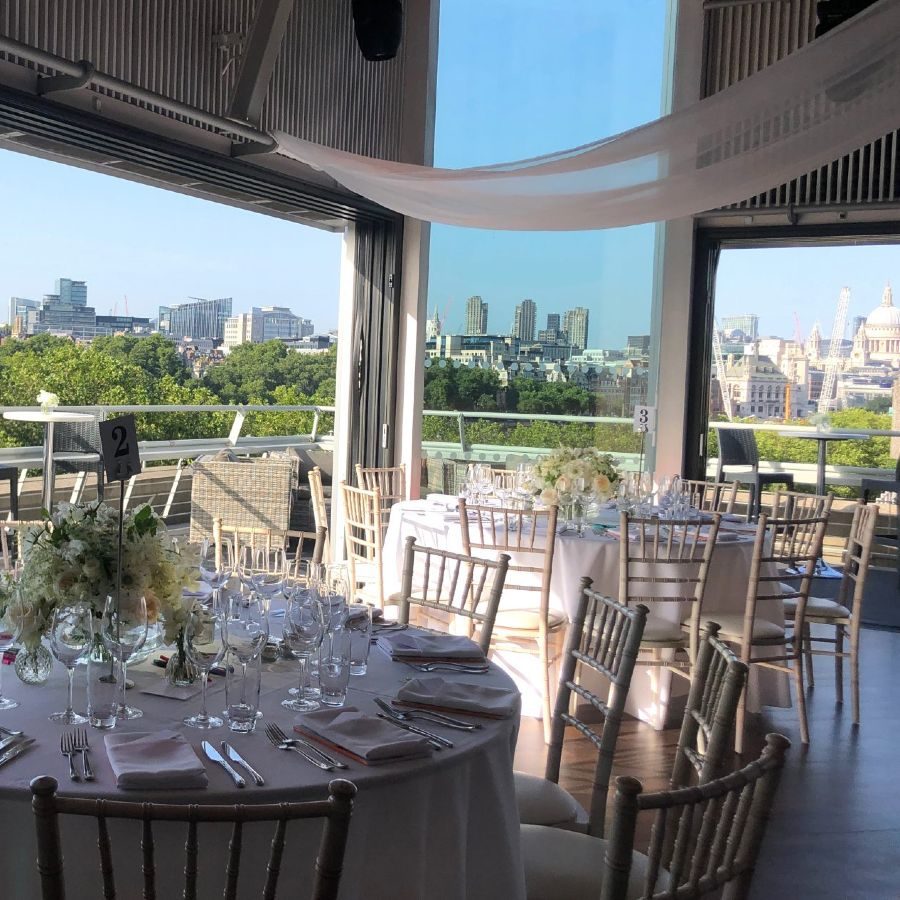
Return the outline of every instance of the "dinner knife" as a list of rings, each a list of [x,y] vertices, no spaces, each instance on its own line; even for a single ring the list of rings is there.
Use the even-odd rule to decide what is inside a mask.
[[[19,739],[20,735],[12,735],[0,741],[0,752],[4,751],[16,744]]]
[[[257,786],[263,786],[265,783],[264,778],[226,741],[221,741],[222,750],[229,759],[243,767],[251,776]]]
[[[424,738],[437,749],[450,748],[454,747],[453,743],[442,737],[426,730],[422,729],[383,713],[375,713],[378,717],[401,728]]]
[[[0,766],[1,766],[10,761],[30,747],[35,741],[35,739],[31,738],[13,746],[0,757]]]
[[[236,786],[242,788],[246,786],[246,783],[242,776],[230,765],[216,748],[205,739],[201,745],[204,752],[209,759],[221,765],[234,781]]]

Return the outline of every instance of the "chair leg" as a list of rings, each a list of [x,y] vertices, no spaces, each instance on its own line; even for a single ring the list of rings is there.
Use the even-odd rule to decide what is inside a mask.
[[[853,724],[860,725],[860,696],[859,673],[859,637],[860,629],[851,623],[850,640],[851,693]]]
[[[797,700],[798,714],[801,738],[801,742],[808,746],[810,742],[806,704],[803,664],[803,654],[799,652],[794,660],[793,675]]]
[[[739,756],[743,756],[743,749],[745,733],[746,715],[746,701],[747,687],[745,686],[740,697],[737,708],[735,720],[735,741],[734,745],[735,753]]]
[[[813,690],[815,683],[814,678],[812,644],[811,633],[811,628],[809,622],[804,622],[802,639],[803,643],[803,650],[806,657],[806,665],[808,676],[808,687]]]
[[[835,626],[835,686],[836,702],[843,705],[843,649],[844,627],[841,623]]]
[[[540,664],[542,668],[541,679],[541,685],[542,719],[545,744],[549,745],[551,738],[552,714],[550,696],[550,672],[548,635],[543,634],[538,637]]]

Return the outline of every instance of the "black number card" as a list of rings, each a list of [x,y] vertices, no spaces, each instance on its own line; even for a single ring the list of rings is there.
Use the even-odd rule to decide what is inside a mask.
[[[140,458],[138,449],[134,416],[129,414],[105,421],[99,423],[104,466],[106,475],[108,481],[123,481],[140,472]]]

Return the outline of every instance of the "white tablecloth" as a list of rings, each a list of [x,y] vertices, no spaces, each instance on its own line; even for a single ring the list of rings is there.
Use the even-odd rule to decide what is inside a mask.
[[[46,719],[49,713],[65,706],[64,672],[58,665],[50,682],[42,687],[24,686],[6,666],[3,692],[22,701],[20,708],[0,713],[0,725],[24,730],[39,741],[35,747],[0,769],[0,865],[4,897],[37,900],[39,892],[29,781],[42,773],[56,777],[64,794],[173,802],[219,803],[293,801],[325,798],[329,779],[345,776],[359,787],[351,824],[340,897],[354,900],[524,897],[512,763],[519,718],[485,722],[483,729],[470,734],[437,728],[456,744],[455,749],[436,752],[431,759],[369,767],[350,761],[347,771],[328,773],[269,745],[261,729],[249,736],[233,734],[227,727],[206,732],[180,726],[182,717],[198,709],[199,697],[184,702],[140,693],[141,686],[160,679],[163,671],[143,665],[131,671],[138,688],[129,692],[129,702],[143,709],[145,717],[118,725],[117,730],[139,732],[163,728],[179,729],[206,763],[210,786],[204,791],[118,792],[100,732],[89,728],[95,783],[71,783],[65,759],[58,753],[61,726]],[[101,895],[94,823],[64,819],[63,842],[69,900],[94,900]],[[319,822],[290,824],[279,896],[305,897],[321,831]],[[374,714],[373,696],[392,697],[403,680],[418,673],[372,648],[369,675],[352,678],[347,702]],[[185,825],[157,826],[157,884],[159,897],[181,897]],[[120,897],[140,897],[140,825],[118,822],[111,827]],[[200,828],[200,897],[221,897],[229,826],[213,825]],[[220,767],[206,761],[199,747],[204,737],[216,744],[226,738],[267,780],[266,787],[238,790]],[[240,897],[259,898],[273,826],[245,826]],[[296,716],[279,705],[295,678],[295,663],[277,663],[263,676],[262,722],[274,721],[290,732]],[[485,676],[446,676],[512,688],[509,677],[495,667]],[[224,700],[220,678],[210,690],[210,711],[221,710]],[[76,707],[84,705],[86,668],[77,669]]]
[[[619,585],[619,540],[587,529],[583,538],[570,531],[556,537],[551,586],[551,608],[570,616],[577,604],[580,580],[584,575],[593,579],[593,590],[617,598]],[[440,511],[426,500],[398,502],[392,508],[383,550],[386,571],[402,572],[405,538],[412,536],[421,544],[462,552],[461,525],[451,514]],[[703,607],[705,620],[714,620],[716,611],[743,614],[753,550],[752,538],[745,535],[742,540],[719,542],[712,557]],[[672,673],[638,665],[629,695],[627,711],[657,728],[666,727]],[[791,706],[787,677],[780,673],[752,667],[748,692],[748,710],[757,712],[761,706]],[[499,655],[496,660],[509,670],[523,694],[523,711],[529,715],[540,715],[539,674],[535,666],[529,667]],[[650,602],[652,616],[678,622],[688,610],[687,604],[667,602]],[[784,613],[779,601],[765,601],[759,604],[758,618],[784,625]],[[536,607],[538,601],[536,593],[521,592],[515,599],[516,607],[526,603]],[[616,522],[616,512],[604,512],[604,521]],[[678,678],[675,688],[683,688],[687,683]]]

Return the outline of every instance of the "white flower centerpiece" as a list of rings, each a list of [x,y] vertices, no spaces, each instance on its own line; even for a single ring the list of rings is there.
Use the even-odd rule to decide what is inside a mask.
[[[50,626],[54,610],[64,604],[78,602],[88,604],[96,618],[101,617],[107,596],[115,594],[119,512],[99,501],[85,504],[60,503],[53,515],[26,532],[23,541],[23,570],[18,580],[0,583],[0,616],[9,608],[13,614],[25,614],[21,642],[26,651],[37,651]],[[143,505],[126,515],[123,527],[121,602],[124,608],[145,598],[149,623],[162,622],[166,643],[175,641],[191,610],[194,601],[184,601],[183,588],[196,585],[197,562],[172,539],[162,521],[149,505]]]
[[[57,394],[43,390],[41,390],[36,399],[42,410],[45,413],[49,412],[60,405],[60,400]]]

